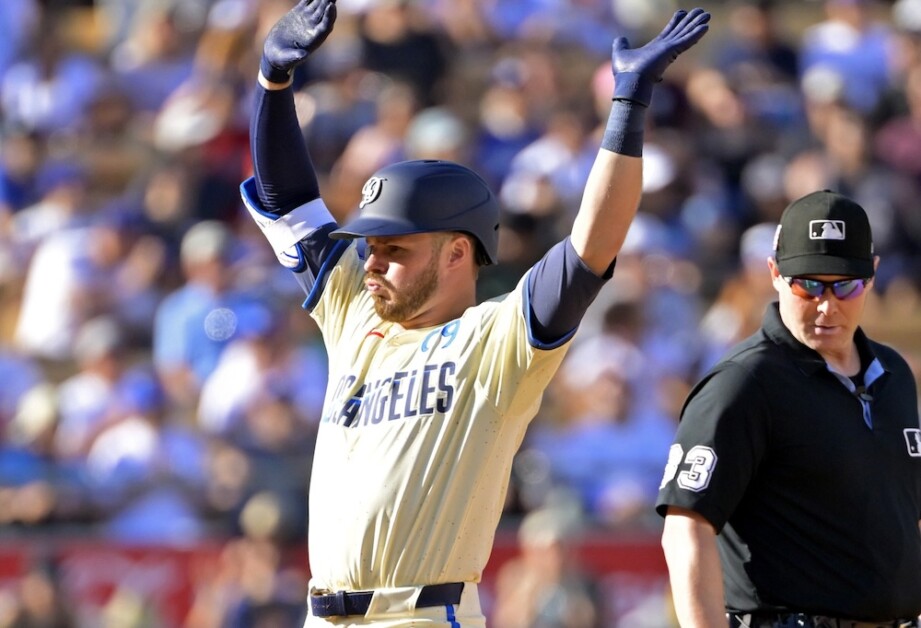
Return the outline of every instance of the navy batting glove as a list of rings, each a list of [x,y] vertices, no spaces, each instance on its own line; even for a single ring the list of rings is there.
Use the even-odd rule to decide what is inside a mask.
[[[304,62],[308,56],[322,44],[331,32],[337,15],[335,0],[300,0],[297,5],[290,10],[272,27],[265,40],[260,70],[264,78],[273,83],[285,83],[289,81],[294,68]]]
[[[651,100],[654,85],[661,80],[665,70],[680,54],[695,44],[707,32],[710,14],[702,9],[696,8],[688,12],[681,10],[677,11],[660,34],[644,46],[636,49],[629,49],[626,37],[618,37],[613,41],[612,67],[615,78],[614,100],[624,99],[648,106]]]

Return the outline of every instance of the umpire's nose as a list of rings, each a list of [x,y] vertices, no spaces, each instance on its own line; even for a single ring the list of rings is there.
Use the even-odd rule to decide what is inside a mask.
[[[831,290],[827,289],[819,299],[817,306],[817,311],[825,316],[830,316],[836,312],[838,308],[837,299],[831,294]]]

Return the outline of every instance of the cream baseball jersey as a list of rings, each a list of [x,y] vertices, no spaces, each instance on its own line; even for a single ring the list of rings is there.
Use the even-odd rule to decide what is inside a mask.
[[[316,448],[310,491],[309,554],[313,589],[364,590],[443,582],[478,582],[487,561],[507,491],[513,457],[541,401],[543,391],[557,369],[570,343],[546,349],[532,347],[524,314],[525,277],[511,293],[468,309],[460,318],[430,329],[404,330],[400,325],[381,321],[363,285],[364,268],[354,246],[349,246],[326,278],[312,312],[321,329],[330,358],[329,383]]]

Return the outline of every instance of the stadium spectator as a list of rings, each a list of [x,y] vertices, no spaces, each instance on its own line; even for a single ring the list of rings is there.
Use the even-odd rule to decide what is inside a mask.
[[[205,538],[206,526],[204,504],[206,444],[203,436],[170,407],[155,376],[144,370],[134,370],[121,379],[106,422],[94,435],[85,455],[87,487],[98,513],[97,524],[105,538],[127,543],[184,544]]]
[[[848,105],[864,114],[869,114],[875,108],[888,85],[893,67],[891,25],[877,19],[875,12],[876,0],[823,0],[825,19],[809,26],[802,33],[800,44],[800,72],[803,76],[815,69],[831,72],[842,81],[842,97]]]
[[[8,68],[0,80],[0,110],[7,124],[12,123],[34,131],[50,133],[72,130],[81,120],[87,106],[102,83],[105,74],[104,69],[93,57],[77,49],[65,34],[66,12],[42,11],[40,23],[35,30],[36,36],[29,40],[29,54],[22,56]]]
[[[93,440],[111,417],[114,410],[118,387],[127,369],[127,350],[124,332],[116,320],[106,315],[100,315],[83,323],[76,336],[74,346],[74,360],[77,371],[61,382],[57,390],[60,417],[55,432],[55,453],[61,460],[82,460],[86,455]]]
[[[230,227],[218,221],[209,220],[195,223],[182,238],[180,256],[186,282],[164,298],[157,311],[153,336],[153,361],[168,397],[182,408],[192,409],[197,405],[202,384],[216,367],[221,353],[237,332],[240,312],[246,306],[259,304],[255,296],[239,289],[234,282],[234,257],[238,252],[236,239]]]
[[[518,537],[522,552],[520,556],[504,564],[497,576],[496,594],[497,602],[493,617],[496,625],[505,628],[593,628],[602,626],[602,603],[599,592],[575,553],[573,544],[585,525],[577,505],[569,504],[564,498],[554,500],[549,504],[526,515],[519,527]]]
[[[553,391],[557,423],[541,422],[535,425],[528,438],[531,447],[546,459],[555,485],[571,490],[579,497],[582,507],[594,522],[614,528],[642,527],[647,524],[657,493],[662,450],[667,449],[674,432],[674,421],[653,404],[639,402],[641,380],[652,376],[641,351],[625,337],[612,333],[606,333],[578,344],[564,362]]]

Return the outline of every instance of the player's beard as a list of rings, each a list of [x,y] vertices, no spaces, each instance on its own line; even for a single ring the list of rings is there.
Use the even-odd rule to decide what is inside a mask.
[[[384,321],[400,323],[410,319],[436,292],[439,286],[438,267],[435,262],[426,266],[424,271],[418,278],[401,291],[397,291],[383,276],[369,273],[367,277],[378,283],[386,289],[386,298],[376,294],[372,295],[375,310],[378,316]]]

